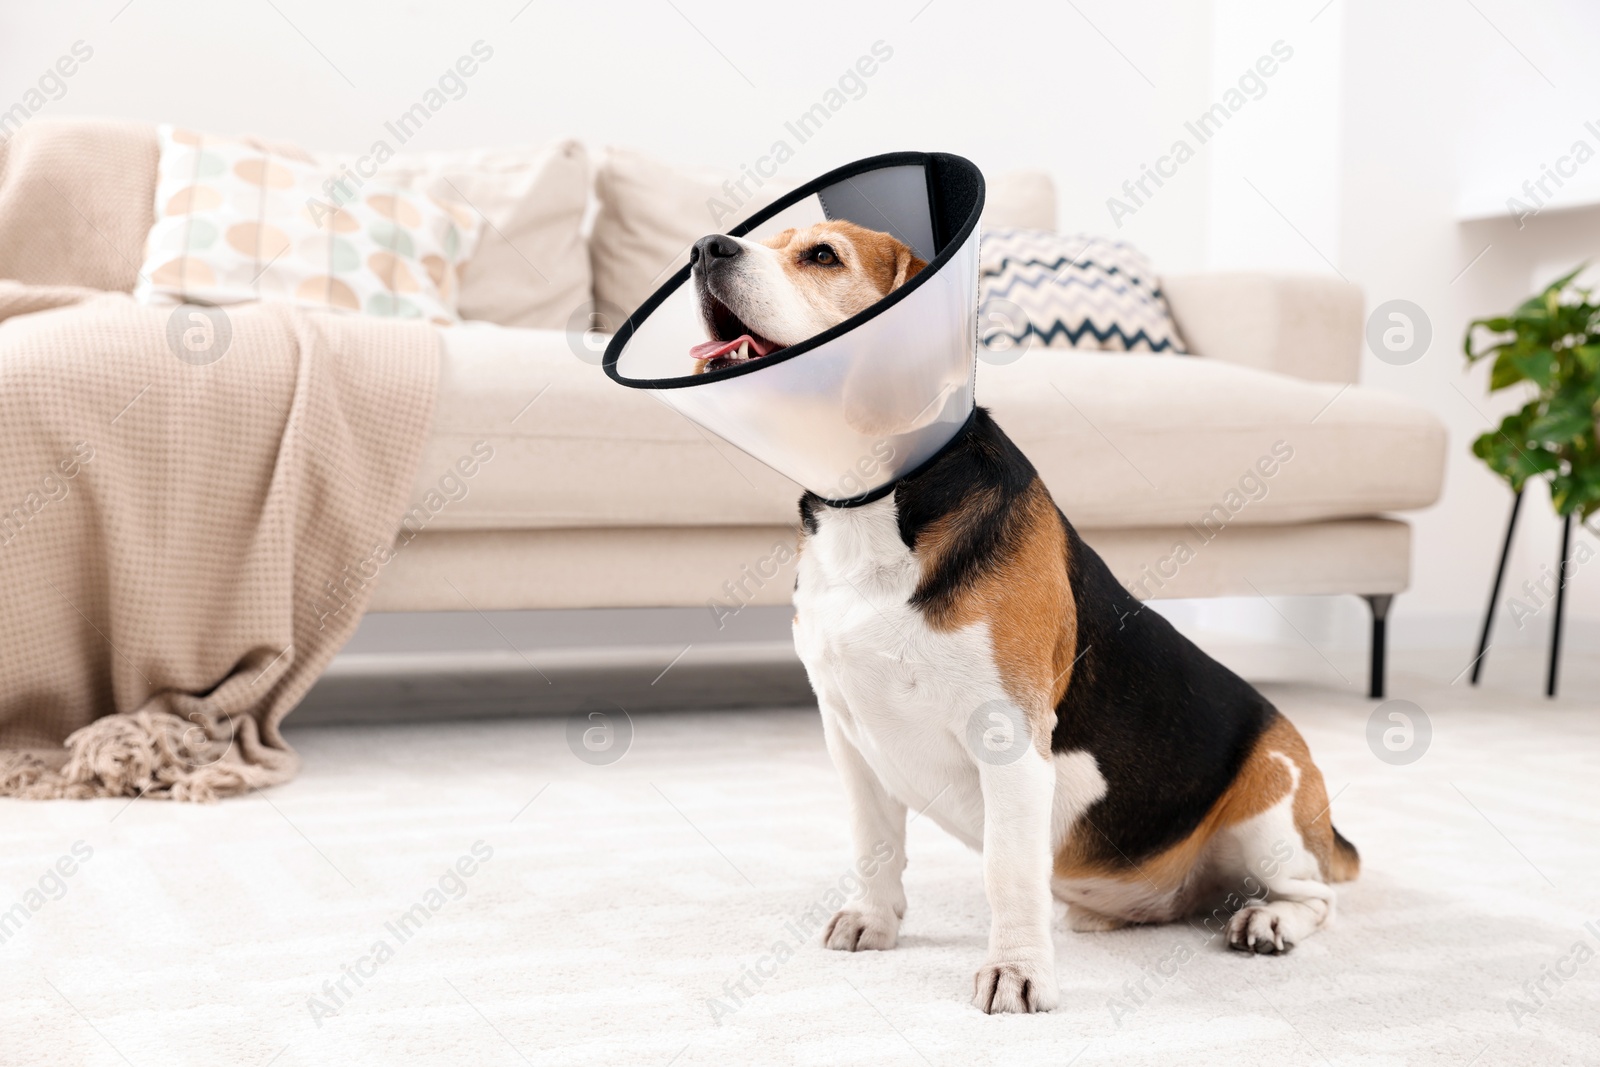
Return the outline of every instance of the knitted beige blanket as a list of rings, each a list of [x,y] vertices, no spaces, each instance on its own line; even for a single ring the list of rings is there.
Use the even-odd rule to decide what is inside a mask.
[[[206,801],[285,781],[299,765],[278,726],[350,635],[388,557],[432,412],[438,357],[438,336],[430,326],[313,313],[274,304],[213,309],[140,307],[130,299],[152,217],[157,150],[151,127],[108,123],[34,123],[0,146],[0,399],[0,795],[40,798],[136,795]]]

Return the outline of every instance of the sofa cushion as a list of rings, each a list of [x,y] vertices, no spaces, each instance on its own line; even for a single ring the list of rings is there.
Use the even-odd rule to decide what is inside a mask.
[[[1092,235],[1063,235],[1044,230],[1005,228],[983,232],[979,335],[989,362],[1010,362],[1033,347],[1183,353],[1185,349],[1152,264],[1128,243]]]
[[[981,220],[984,229],[1019,229],[1053,231],[1056,225],[1056,195],[1053,181],[1046,171],[1019,171],[994,174],[987,179],[985,203]]]
[[[978,365],[977,395],[1033,462],[1068,516],[1083,528],[1217,522],[1272,524],[1372,515],[1432,505],[1442,489],[1447,433],[1439,418],[1417,403],[1383,390],[1313,382],[1205,358],[1177,359],[1155,355],[1082,353],[1065,360],[1037,351],[1008,366]]]
[[[476,246],[481,222],[461,201],[401,185],[376,182],[336,187],[338,175],[328,168],[252,144],[164,125],[157,128],[161,150],[155,199],[156,219],[149,233],[135,298],[144,303],[193,302],[224,305],[259,300],[277,300],[388,317],[423,318],[444,326],[457,321],[458,270]]]
[[[726,173],[704,168],[677,167],[632,150],[608,147],[596,162],[595,189],[598,206],[589,240],[596,304],[609,314],[629,315],[674,271],[686,263],[691,242],[709,233],[722,232],[794,187],[796,182],[779,177],[764,178],[752,173]],[[744,181],[743,191],[732,183]]]
[[[781,176],[764,178],[746,169],[737,172],[675,166],[629,149],[607,148],[597,163],[595,185],[598,208],[589,242],[596,300],[603,315],[624,317],[638,307],[673,272],[686,263],[691,242],[709,233],[723,232],[797,186],[800,181]],[[989,180],[983,225],[1053,229],[1055,218],[1055,191],[1048,175],[1040,171],[996,175]]]
[[[1250,272],[1205,272],[1186,275],[1163,275],[1160,285],[1179,329],[1190,350],[1199,355],[1310,380],[1343,384],[1357,381],[1364,345],[1363,335],[1366,312],[1361,288],[1333,275]]]
[[[602,349],[605,338],[556,331],[504,329],[479,322],[441,331],[443,342],[434,426],[418,469],[413,500],[427,502],[429,514],[416,516],[413,529],[440,529],[780,523],[795,520],[798,491],[788,480],[692,424],[646,391],[627,389],[607,379],[586,339]]]
[[[1115,527],[1294,523],[1423,507],[1437,499],[1442,483],[1446,431],[1431,412],[1395,395],[1362,387],[1314,383],[1207,359],[1085,352],[1066,360],[1037,351],[1007,366],[979,364],[978,397],[1035,463],[1065,513],[1082,528]],[[436,529],[534,528],[633,525],[769,525],[795,522],[799,487],[693,424],[646,392],[622,388],[606,378],[577,335],[469,324],[446,332],[435,425],[417,476],[414,499],[434,501],[423,524]],[[475,473],[468,479],[457,473],[465,456]],[[470,463],[488,449],[492,459]]]
[[[581,232],[589,198],[589,162],[582,143],[570,140],[544,146],[395,155],[379,165],[372,180],[413,188],[451,201],[466,202],[483,221],[477,248],[461,272],[458,308],[461,317],[517,327],[564,329],[585,315],[592,292],[587,246]],[[321,160],[364,174],[373,167],[370,157],[327,155]]]

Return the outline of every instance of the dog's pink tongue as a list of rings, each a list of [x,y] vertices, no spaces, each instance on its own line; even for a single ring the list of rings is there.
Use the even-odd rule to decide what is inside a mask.
[[[743,343],[748,343],[752,352],[759,357],[769,354],[782,346],[758,339],[748,334],[743,334],[737,338],[727,342],[709,341],[693,346],[690,351],[691,358],[702,361],[711,360],[737,350]]]

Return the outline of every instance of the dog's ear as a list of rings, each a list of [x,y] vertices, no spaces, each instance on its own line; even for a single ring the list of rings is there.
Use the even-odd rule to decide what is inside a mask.
[[[896,272],[891,291],[899,288],[925,268],[927,263],[918,257],[905,244],[899,244],[896,254]]]

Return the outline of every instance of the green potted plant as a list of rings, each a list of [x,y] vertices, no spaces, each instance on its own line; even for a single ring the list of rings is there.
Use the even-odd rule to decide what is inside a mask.
[[[1530,479],[1547,478],[1554,510],[1564,519],[1546,694],[1555,695],[1565,585],[1570,576],[1569,561],[1572,519],[1584,522],[1600,508],[1600,442],[1597,438],[1597,420],[1600,416],[1600,311],[1590,290],[1573,285],[1586,263],[1552,283],[1509,314],[1471,321],[1462,344],[1469,364],[1492,358],[1490,392],[1526,383],[1532,387],[1530,398],[1519,410],[1505,417],[1497,429],[1484,433],[1473,442],[1473,452],[1508,483],[1516,494],[1472,673],[1473,684],[1479,680],[1524,488]],[[1474,346],[1479,329],[1488,333],[1482,348]]]
[[[1572,285],[1584,267],[1578,267],[1506,315],[1474,320],[1469,326],[1462,346],[1470,363],[1493,357],[1489,391],[1493,392],[1526,382],[1536,387],[1531,399],[1518,411],[1506,417],[1498,429],[1483,434],[1473,442],[1473,452],[1520,493],[1529,478],[1548,476],[1552,502],[1559,516],[1577,515],[1581,522],[1600,509],[1600,445],[1596,437],[1597,407],[1600,403],[1600,307],[1592,302],[1592,291]],[[1480,328],[1493,334],[1485,348],[1474,349],[1474,334]]]

